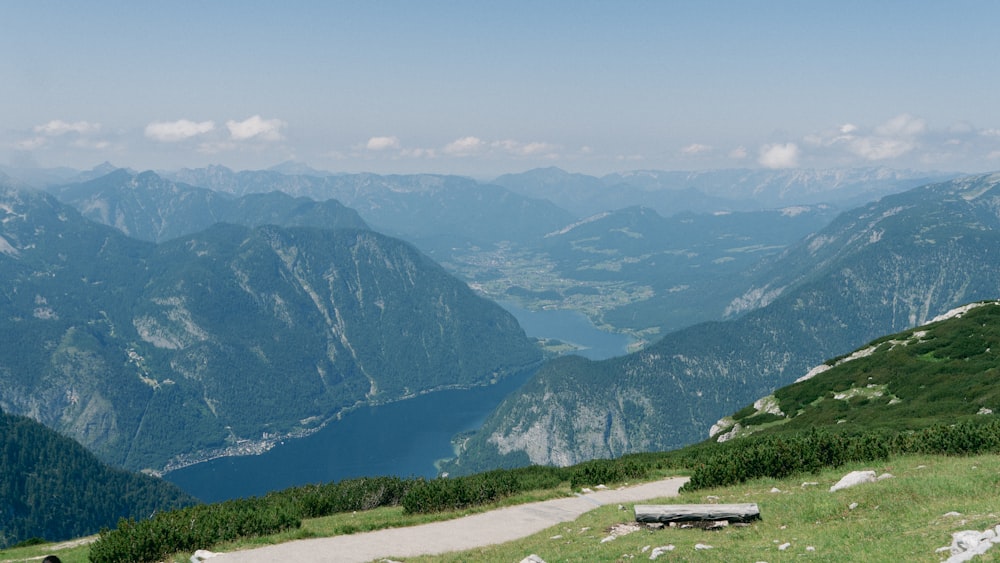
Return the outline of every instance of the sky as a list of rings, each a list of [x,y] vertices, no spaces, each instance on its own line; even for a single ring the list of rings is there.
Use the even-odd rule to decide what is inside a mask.
[[[548,165],[595,175],[638,169],[797,168],[884,167],[971,173],[1000,170],[1000,2],[739,0],[735,1],[366,1],[62,2],[0,0],[0,166],[90,168],[105,161],[139,170],[167,170],[219,164],[235,169],[262,169],[290,160],[333,172],[448,173],[486,178]]]

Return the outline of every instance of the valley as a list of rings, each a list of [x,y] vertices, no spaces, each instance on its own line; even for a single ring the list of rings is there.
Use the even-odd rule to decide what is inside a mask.
[[[665,216],[638,205],[580,218],[497,189],[450,177],[299,177],[239,173],[227,193],[178,182],[158,173],[117,170],[84,182],[47,188],[75,207],[20,187],[5,191],[3,233],[8,280],[6,333],[23,344],[37,338],[54,344],[53,351],[24,346],[30,356],[0,355],[0,365],[10,374],[47,364],[39,379],[0,380],[0,407],[30,414],[68,388],[61,414],[39,415],[113,462],[162,476],[203,500],[239,498],[306,483],[399,474],[427,478],[533,464],[571,465],[590,459],[677,448],[703,439],[713,422],[865,339],[922,322],[964,300],[993,297],[1000,291],[995,269],[995,176],[975,177],[914,189],[842,213],[828,204]],[[346,188],[362,211],[305,196]],[[445,216],[461,209],[509,226],[500,232],[475,221],[452,223]],[[393,192],[413,199],[391,212],[383,206]],[[292,195],[264,191],[269,186],[297,186]],[[399,240],[371,229],[390,222]],[[358,186],[374,186],[377,197],[367,200]],[[72,301],[75,294],[90,295],[88,304]],[[416,204],[434,214],[412,213]]]

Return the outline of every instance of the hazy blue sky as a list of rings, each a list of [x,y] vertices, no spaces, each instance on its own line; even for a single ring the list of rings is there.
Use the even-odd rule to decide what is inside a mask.
[[[106,161],[139,169],[195,167],[217,162],[237,169],[264,168],[292,158],[331,171],[442,172],[486,176],[550,165],[591,174],[633,169],[882,166],[977,172],[1000,168],[1000,1],[689,1],[623,2],[548,1],[158,2],[57,2],[0,0],[0,164],[87,167]]]

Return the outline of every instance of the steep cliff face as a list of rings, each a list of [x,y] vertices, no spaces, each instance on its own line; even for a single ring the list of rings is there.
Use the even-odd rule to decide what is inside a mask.
[[[0,408],[35,418],[75,438],[109,461],[134,468],[161,467],[169,460],[249,447],[249,441],[307,431],[343,410],[359,404],[390,401],[441,388],[486,384],[537,361],[538,353],[511,315],[477,295],[406,243],[369,231],[221,225],[156,246],[129,239],[116,231],[82,219],[76,211],[38,193],[10,190],[1,193],[0,268],[4,291],[0,299],[0,330],[7,344],[0,352]]]
[[[673,448],[703,439],[713,422],[800,376],[816,363],[846,352],[878,336],[924,323],[941,313],[969,301],[996,298],[1000,291],[1000,175],[969,178],[915,189],[847,213],[757,274],[775,294],[768,305],[731,321],[699,325],[670,334],[641,352],[601,362],[574,359],[548,363],[521,392],[507,399],[468,443],[455,469],[480,468],[485,461],[506,463],[525,462],[564,464],[635,451]],[[598,414],[578,418],[562,414],[580,411]],[[604,428],[596,428],[593,419],[605,419]]]

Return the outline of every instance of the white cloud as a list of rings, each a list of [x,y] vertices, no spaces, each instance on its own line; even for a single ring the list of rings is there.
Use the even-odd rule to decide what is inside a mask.
[[[76,133],[82,135],[98,132],[101,127],[101,123],[92,123],[84,121],[80,121],[71,123],[60,120],[52,120],[47,123],[40,125],[34,127],[34,132],[48,136],[58,136],[70,133]]]
[[[914,141],[903,139],[896,139],[880,137],[861,137],[850,141],[849,148],[851,152],[868,160],[883,160],[899,157],[913,150],[916,146]]]
[[[694,143],[689,145],[682,148],[681,152],[686,155],[695,155],[711,151],[713,147],[698,143]]]
[[[415,148],[407,149],[405,148],[401,150],[401,156],[412,158],[437,158],[437,152],[435,149]]]
[[[366,146],[367,149],[373,151],[379,151],[391,149],[399,149],[401,145],[398,138],[394,136],[381,136],[377,137],[372,137],[367,141]]]
[[[758,161],[762,166],[773,169],[792,168],[797,166],[800,149],[795,143],[787,143],[785,144],[771,144],[762,146],[760,150]]]
[[[25,150],[29,151],[38,149],[42,147],[47,143],[48,139],[40,136],[30,138],[15,142],[14,147],[19,150]]]
[[[231,138],[236,141],[243,141],[252,139],[256,139],[268,141],[277,141],[283,138],[281,131],[287,124],[279,119],[264,119],[259,115],[255,115],[243,121],[237,121],[231,120],[226,122]]]
[[[874,134],[885,137],[912,137],[924,133],[927,129],[926,121],[908,114],[904,113],[893,118],[875,128]]]
[[[169,122],[153,122],[147,125],[145,129],[145,136],[156,141],[167,142],[174,142],[211,132],[215,129],[215,123],[211,121],[196,122],[186,119]]]
[[[517,156],[552,156],[557,147],[551,144],[542,142],[534,142],[524,143],[513,140],[505,140],[501,141],[495,141],[489,145],[491,148],[500,150],[509,154]]]
[[[729,152],[728,156],[732,159],[740,160],[744,159],[748,156],[748,152],[745,146],[738,146]]]
[[[470,156],[481,152],[487,147],[487,143],[477,137],[471,136],[466,136],[450,143],[444,147],[443,152],[449,155],[456,156]]]

